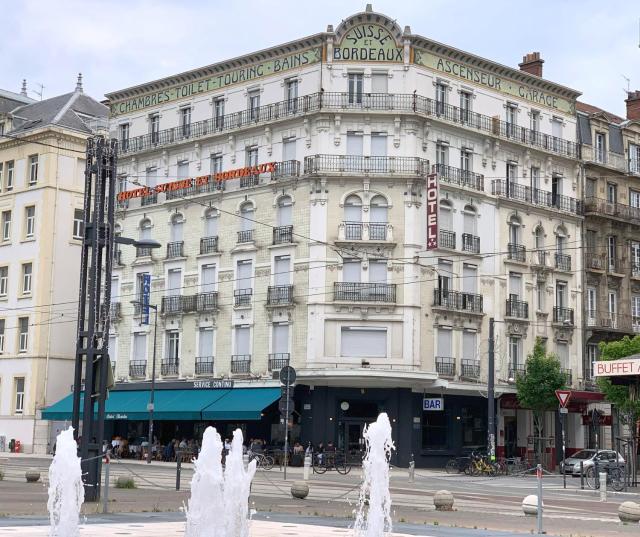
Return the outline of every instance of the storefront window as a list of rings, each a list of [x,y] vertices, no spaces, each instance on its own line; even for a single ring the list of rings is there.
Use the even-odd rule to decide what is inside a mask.
[[[461,410],[462,440],[462,445],[465,447],[485,446],[487,433],[486,424],[486,413],[475,407],[463,407]]]
[[[441,411],[424,411],[422,418],[422,449],[434,450],[447,448],[447,416],[445,412]]]

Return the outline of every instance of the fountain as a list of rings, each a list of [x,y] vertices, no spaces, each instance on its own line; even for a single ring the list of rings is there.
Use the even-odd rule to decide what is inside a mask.
[[[366,446],[366,453],[362,463],[363,475],[363,483],[361,488],[354,530],[354,537],[382,537],[389,534],[393,528],[390,514],[391,500],[389,490],[389,458],[394,447],[391,435],[391,426],[387,413],[381,413],[375,422],[366,427],[363,433]]]
[[[55,456],[49,470],[48,508],[50,520],[49,537],[79,537],[79,514],[84,498],[84,492],[81,468],[81,461],[77,454],[77,444],[73,436],[73,428],[69,427],[57,436]]]
[[[256,472],[256,462],[252,461],[245,470],[243,458],[243,438],[241,429],[234,431],[230,452],[227,456],[224,471],[221,464],[222,440],[214,427],[208,427],[203,436],[202,449],[198,458],[194,461],[195,471],[191,486],[191,497],[186,511],[187,519],[185,537],[248,537],[249,531],[248,502],[251,482]]]

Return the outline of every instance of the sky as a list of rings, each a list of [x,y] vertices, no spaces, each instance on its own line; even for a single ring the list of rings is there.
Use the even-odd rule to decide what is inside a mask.
[[[342,0],[225,0],[0,0],[3,37],[0,41],[0,88],[19,92],[23,78],[27,80],[29,95],[37,99],[42,84],[45,98],[73,91],[78,73],[82,71],[85,92],[100,100],[106,93],[213,63],[324,31],[329,23],[337,27],[341,20],[365,8],[366,1]],[[543,77],[582,92],[581,100],[625,117],[625,77],[630,78],[630,90],[640,89],[640,0],[545,0],[525,1],[483,0],[378,0],[372,2],[374,10],[395,19],[402,29],[408,24],[414,33],[516,68],[525,53],[539,50],[545,60]]]

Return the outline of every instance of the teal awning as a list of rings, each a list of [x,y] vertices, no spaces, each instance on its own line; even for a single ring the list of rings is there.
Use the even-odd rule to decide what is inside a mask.
[[[261,420],[261,411],[281,397],[281,391],[279,388],[239,388],[228,390],[228,393],[218,399],[210,405],[203,409],[202,414],[202,418],[206,420],[218,421],[229,420]]]
[[[236,389],[192,390],[181,389],[173,390],[156,390],[154,394],[154,419],[159,420],[185,421],[192,420],[259,420],[263,409],[280,397],[280,390],[276,388],[238,388]],[[147,408],[150,398],[150,390],[115,390],[110,392],[105,407],[105,420],[149,420],[149,413]],[[71,420],[72,414],[73,394],[69,395],[42,411],[42,418],[48,420]],[[81,394],[81,417],[84,396]]]

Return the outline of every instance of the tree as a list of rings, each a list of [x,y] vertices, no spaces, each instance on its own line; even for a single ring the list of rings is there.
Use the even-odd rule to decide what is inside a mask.
[[[543,341],[537,337],[533,352],[527,357],[525,372],[516,376],[517,397],[520,405],[524,408],[530,409],[533,414],[535,435],[538,439],[535,446],[538,462],[542,461],[542,452],[543,442],[539,439],[544,436],[544,416],[546,411],[554,410],[559,405],[555,394],[556,390],[563,389],[567,380],[566,376],[562,371],[560,362],[554,354],[547,354]]]

